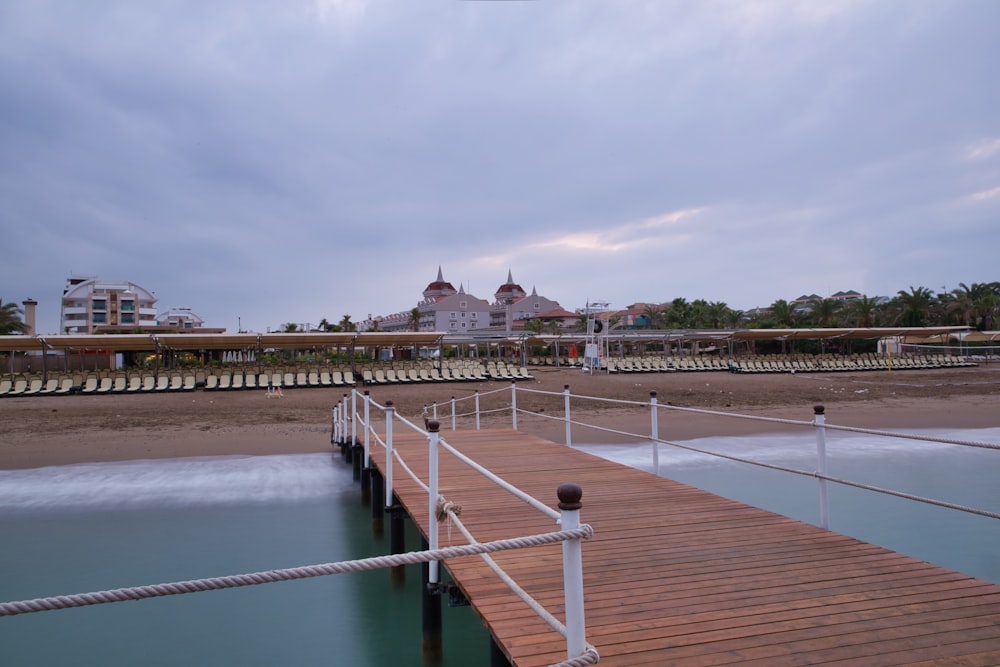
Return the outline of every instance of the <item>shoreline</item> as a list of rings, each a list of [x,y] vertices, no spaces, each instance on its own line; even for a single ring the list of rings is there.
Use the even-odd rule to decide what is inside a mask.
[[[719,372],[588,376],[569,369],[531,368],[536,380],[518,382],[518,407],[543,413],[550,418],[521,414],[518,428],[555,442],[564,442],[563,388],[571,385],[571,419],[638,434],[650,434],[650,392],[656,391],[658,404],[811,422],[815,403],[826,405],[826,423],[906,432],[915,430],[1000,427],[1000,366],[885,373],[742,375]],[[0,469],[22,469],[75,463],[222,455],[252,455],[329,452],[331,407],[347,393],[342,389],[290,388],[281,399],[266,399],[263,390],[221,392],[199,391],[137,395],[0,398]],[[479,393],[483,412],[510,404],[510,386],[498,383],[443,383],[365,387],[379,405],[392,399],[400,415],[419,424],[424,406],[436,403],[444,437],[451,428],[451,401]],[[784,432],[801,427],[661,408],[658,418],[660,438],[671,440]],[[636,439],[574,425],[573,444],[615,444]],[[483,416],[482,428],[511,428],[510,411]],[[635,406],[602,403],[581,397],[597,397],[634,402]],[[471,400],[457,400],[456,413],[471,412]],[[472,418],[466,418],[460,428],[475,428]],[[372,408],[373,421],[382,419]]]

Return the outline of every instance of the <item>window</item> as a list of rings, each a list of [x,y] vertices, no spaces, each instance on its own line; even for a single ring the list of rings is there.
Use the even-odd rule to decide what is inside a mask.
[[[101,324],[106,323],[107,317],[105,313],[94,313],[92,319],[93,323],[97,324]]]
[[[106,300],[104,299],[94,299],[93,302],[93,307],[92,305],[93,310],[98,310],[103,311],[107,309]]]
[[[454,319],[456,318],[456,312],[451,312],[450,315],[451,318]]]
[[[121,311],[126,312],[134,312],[135,308],[135,304],[134,301],[121,301],[120,306]]]
[[[131,324],[135,322],[133,313],[121,313],[121,324]]]
[[[540,304],[539,302],[535,302],[534,305],[534,310],[540,310]]]
[[[461,303],[460,301],[460,308],[465,309],[468,307],[466,301],[462,301]]]
[[[467,314],[465,311],[462,311],[461,314],[461,316],[463,319],[466,318]]]

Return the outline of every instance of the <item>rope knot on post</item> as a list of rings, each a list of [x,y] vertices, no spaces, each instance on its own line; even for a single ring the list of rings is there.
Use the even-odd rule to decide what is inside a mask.
[[[449,517],[449,513],[453,513],[456,517],[461,515],[462,509],[461,505],[453,502],[442,499],[439,499],[435,513],[438,521],[446,521]]]

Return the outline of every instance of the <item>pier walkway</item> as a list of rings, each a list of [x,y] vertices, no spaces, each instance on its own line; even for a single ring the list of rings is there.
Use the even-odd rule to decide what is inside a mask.
[[[556,507],[555,487],[569,481],[583,486],[581,521],[593,525],[595,536],[583,544],[586,640],[600,651],[600,665],[865,665],[1000,665],[1000,586],[609,461],[511,429],[442,432],[449,444],[507,481]],[[525,606],[476,555],[449,560],[445,565],[512,663],[520,667],[552,664],[566,659],[566,641]],[[461,507],[461,519],[480,542],[557,529],[549,519],[489,482],[447,451],[440,452],[440,495]],[[559,617],[563,614],[562,561],[558,545],[498,553],[493,558],[532,596]],[[428,494],[407,476],[396,472],[393,489],[426,536],[428,528]],[[421,433],[399,433],[393,445],[419,477],[427,479],[428,441]],[[462,534],[440,525],[440,546],[465,544]],[[384,451],[371,458],[382,469]]]

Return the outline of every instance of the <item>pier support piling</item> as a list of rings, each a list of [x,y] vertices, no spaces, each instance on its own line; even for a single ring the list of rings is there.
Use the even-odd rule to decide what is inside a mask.
[[[382,475],[378,469],[373,466],[369,470],[371,486],[370,493],[372,516],[372,530],[374,536],[379,537],[383,536],[384,526],[384,513],[385,509],[382,501],[384,492],[383,490],[384,482]]]
[[[422,603],[422,655],[424,662],[434,664],[440,662],[443,656],[441,597],[436,583],[432,584],[430,580],[430,563],[425,562],[421,564],[422,575],[421,579],[422,587],[421,599]],[[430,547],[426,540],[422,540],[422,549],[426,550]]]

